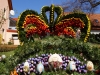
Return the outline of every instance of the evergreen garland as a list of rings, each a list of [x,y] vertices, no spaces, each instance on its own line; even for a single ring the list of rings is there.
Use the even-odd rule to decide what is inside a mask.
[[[9,62],[10,60],[9,66],[12,67],[8,70],[13,70],[14,67],[26,60],[32,57],[36,57],[37,55],[40,56],[42,54],[48,54],[52,53],[55,54],[53,53],[61,54],[67,56],[74,56],[76,57],[81,61],[86,63],[85,58],[88,60],[91,60],[94,64],[94,65],[98,66],[100,62],[99,57],[100,59],[100,51],[99,51],[100,49],[96,47],[93,47],[89,46],[89,44],[79,41],[78,41],[74,39],[67,39],[63,37],[53,36],[51,37],[46,37],[46,38],[41,40],[37,40],[33,43],[29,42],[31,43],[26,43],[22,46],[20,46],[15,50],[15,54],[11,57],[10,56]],[[83,53],[83,54],[81,57],[80,54]],[[89,73],[85,74],[85,75],[89,75],[87,74]],[[51,71],[50,74],[52,73]],[[79,75],[78,73],[77,75]],[[62,74],[62,71],[61,72]]]
[[[27,42],[28,39],[26,38],[26,34],[23,27],[22,27],[25,20],[25,17],[28,15],[34,14],[38,16],[39,15],[36,11],[32,10],[24,10],[26,11],[22,12],[20,16],[18,17],[17,26],[18,36],[18,40],[19,38],[20,42]]]
[[[46,23],[47,25],[49,23],[48,19],[46,15],[46,11],[47,13],[50,9],[50,7],[48,6],[43,6],[41,10],[41,15],[44,20]]]
[[[81,29],[81,31],[84,35],[83,34],[81,38],[83,38],[84,42],[86,42],[88,38],[90,33],[91,27],[90,21],[87,15],[82,13],[69,13],[71,14],[64,15],[60,20],[60,21],[64,19],[74,18],[72,17],[77,18],[79,18],[83,21],[85,25],[83,29]]]
[[[57,15],[56,19],[55,20],[54,24],[57,24],[62,16],[63,14],[63,9],[59,6],[55,6],[55,8],[54,9]]]

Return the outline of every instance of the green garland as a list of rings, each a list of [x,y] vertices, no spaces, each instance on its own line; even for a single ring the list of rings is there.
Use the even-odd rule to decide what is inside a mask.
[[[86,42],[90,33],[91,27],[90,21],[87,15],[86,14],[78,13],[69,13],[71,14],[64,15],[60,20],[60,21],[64,19],[74,18],[72,17],[77,18],[79,18],[84,22],[85,26],[81,31],[83,33],[85,33],[83,34],[86,35],[81,37],[85,39],[83,39],[84,41],[85,42]]]
[[[55,6],[54,11],[55,9],[56,14],[58,15],[55,20],[55,23],[53,24],[57,24],[62,16],[63,12],[63,9],[59,6]]]
[[[46,37],[46,38],[42,40],[38,40],[33,43],[29,42],[31,43],[26,43],[22,46],[20,46],[15,50],[15,54],[14,55],[10,57],[9,62],[10,62],[9,65],[10,66],[9,70],[12,71],[17,64],[21,63],[26,60],[30,58],[31,57],[36,57],[36,55],[40,56],[41,54],[45,54],[56,53],[61,54],[67,56],[65,55],[70,56],[74,56],[79,59],[83,62],[85,62],[83,57],[84,57],[88,60],[89,60],[93,61],[94,65],[99,65],[100,61],[99,59],[100,57],[100,51],[99,51],[100,49],[96,47],[93,47],[89,46],[89,44],[79,41],[78,41],[74,39],[73,40],[71,39],[64,38],[62,37],[55,36],[51,37]],[[80,56],[80,53],[83,53],[83,56]],[[89,73],[85,74],[88,75],[88,74]],[[79,75],[78,73],[77,75]]]
[[[54,5],[52,4],[50,8],[50,18],[49,16],[50,22],[50,27],[52,27],[54,22]]]
[[[41,10],[41,15],[45,22],[48,24],[48,20],[46,15],[46,11],[47,13],[50,9],[49,6],[43,6]]]
[[[32,10],[25,10],[25,11],[21,13],[21,14],[18,18],[17,24],[18,36],[18,37],[20,41],[20,43],[25,42],[27,42],[27,39],[25,35],[26,34],[23,27],[22,26],[24,22],[26,16],[30,14],[30,15],[33,14],[37,15],[38,16],[39,15],[36,11]]]
[[[85,37],[84,42],[87,42],[89,35],[90,35],[91,25],[90,19],[87,17],[88,21],[88,26],[86,27],[88,27],[87,31],[87,35]]]

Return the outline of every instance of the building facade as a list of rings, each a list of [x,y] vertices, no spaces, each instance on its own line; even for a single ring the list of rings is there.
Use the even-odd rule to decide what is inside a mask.
[[[99,34],[100,32],[100,14],[90,14],[89,16],[91,23],[91,34]]]
[[[15,27],[16,22],[10,18],[10,11],[13,10],[12,1],[13,0],[0,0],[0,17],[1,15],[0,20],[0,43],[3,44],[7,44],[12,41],[10,40],[13,40],[14,45],[18,45],[19,43],[19,41],[15,39],[14,41],[13,38],[14,35],[14,38],[17,38],[15,37],[17,33],[17,31],[12,30],[14,31],[8,31],[11,30],[12,27]]]

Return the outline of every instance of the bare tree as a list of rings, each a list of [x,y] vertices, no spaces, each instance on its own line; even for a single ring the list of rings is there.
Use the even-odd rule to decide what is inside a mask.
[[[2,37],[3,34],[2,33],[4,30],[2,27],[6,21],[7,19],[6,10],[8,9],[3,8],[5,9],[1,9],[0,12],[0,44],[5,41],[4,40]]]
[[[100,0],[79,0],[80,3],[84,3],[88,2],[91,6],[93,8],[99,5],[100,5]]]
[[[65,12],[66,11],[71,12],[75,10],[81,10],[81,11],[89,13],[92,12],[92,13],[95,12],[98,7],[99,5],[100,7],[100,0],[66,0],[66,2],[64,2],[63,1],[62,6]]]
[[[3,24],[5,23],[6,17],[5,10],[6,12],[5,8],[4,10],[0,10],[0,29],[1,29]]]

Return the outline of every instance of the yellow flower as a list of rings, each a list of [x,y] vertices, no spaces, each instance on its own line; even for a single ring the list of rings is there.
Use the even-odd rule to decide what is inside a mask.
[[[21,27],[24,28],[24,26]]]

